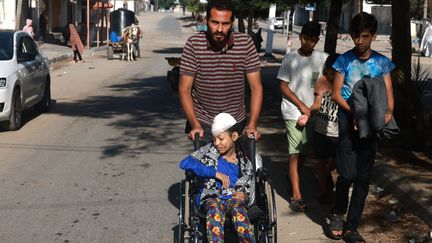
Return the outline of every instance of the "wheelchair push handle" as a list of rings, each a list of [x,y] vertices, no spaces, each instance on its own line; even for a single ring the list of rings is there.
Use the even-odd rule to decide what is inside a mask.
[[[194,135],[193,142],[194,147],[194,151],[198,150],[200,148],[200,144],[199,133],[195,133]]]
[[[256,141],[255,137],[253,133],[251,133],[248,139],[248,146],[249,158],[252,163],[255,172],[256,168],[256,156],[255,158],[256,152]]]

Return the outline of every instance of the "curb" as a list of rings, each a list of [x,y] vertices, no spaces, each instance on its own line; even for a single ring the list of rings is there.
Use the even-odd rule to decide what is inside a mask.
[[[383,187],[387,191],[391,193],[406,207],[414,214],[420,218],[430,227],[432,226],[432,206],[422,204],[420,198],[422,197],[418,193],[416,188],[412,186],[411,179],[404,176],[393,166],[387,164],[383,161],[377,161],[374,168],[372,175],[372,180]]]
[[[74,55],[71,54],[64,54],[56,57],[50,58],[48,60],[48,64],[51,65],[57,62],[70,58]]]

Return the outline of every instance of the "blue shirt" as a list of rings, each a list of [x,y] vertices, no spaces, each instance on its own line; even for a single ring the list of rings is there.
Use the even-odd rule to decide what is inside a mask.
[[[344,81],[343,86],[341,92],[342,97],[346,100],[350,97],[352,93],[352,89],[356,82],[364,78],[369,78],[382,77],[391,72],[396,66],[385,56],[377,52],[372,50],[370,57],[366,60],[360,59],[355,55],[354,49],[351,49],[338,57],[338,58],[332,67],[339,72],[344,76]]]
[[[229,177],[230,181],[230,188],[233,188],[235,184],[239,178],[240,174],[239,170],[239,165],[229,162],[221,156],[218,159],[218,165],[217,169],[212,166],[207,166],[202,163],[193,157],[189,156],[180,162],[180,168],[184,170],[189,170],[194,172],[198,177],[205,178],[215,178],[217,172],[223,173]],[[217,179],[217,187],[222,190],[222,183]],[[226,196],[218,195],[222,199],[227,199],[232,197],[232,195]],[[199,202],[200,194],[197,197],[197,205],[200,205],[200,200]]]

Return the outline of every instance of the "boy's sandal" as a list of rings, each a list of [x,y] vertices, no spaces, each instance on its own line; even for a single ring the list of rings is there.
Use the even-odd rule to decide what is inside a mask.
[[[348,243],[366,243],[365,239],[363,238],[357,230],[347,230],[344,234],[343,239]]]
[[[307,209],[306,205],[303,199],[297,199],[290,198],[289,205],[289,206],[293,211],[298,212],[305,212]]]
[[[344,223],[343,216],[341,215],[336,214],[332,214],[331,218],[330,216],[330,221],[329,228],[330,234],[334,239],[339,240],[343,238],[343,233]],[[336,235],[332,232],[337,231],[341,232],[341,234],[340,235]]]

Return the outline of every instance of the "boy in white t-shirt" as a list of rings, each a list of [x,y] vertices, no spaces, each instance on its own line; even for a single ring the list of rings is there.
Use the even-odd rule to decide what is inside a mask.
[[[282,98],[281,109],[287,132],[289,159],[289,171],[293,194],[289,202],[290,208],[294,211],[303,213],[306,209],[306,205],[301,195],[299,183],[298,166],[303,160],[304,147],[307,141],[306,132],[307,119],[310,115],[310,107],[313,103],[314,99],[314,88],[316,81],[322,74],[324,64],[328,55],[322,52],[313,49],[319,40],[320,30],[320,24],[316,22],[308,22],[303,26],[299,38],[302,45],[298,50],[288,53],[284,58],[277,77],[280,81],[280,87],[283,99]]]

